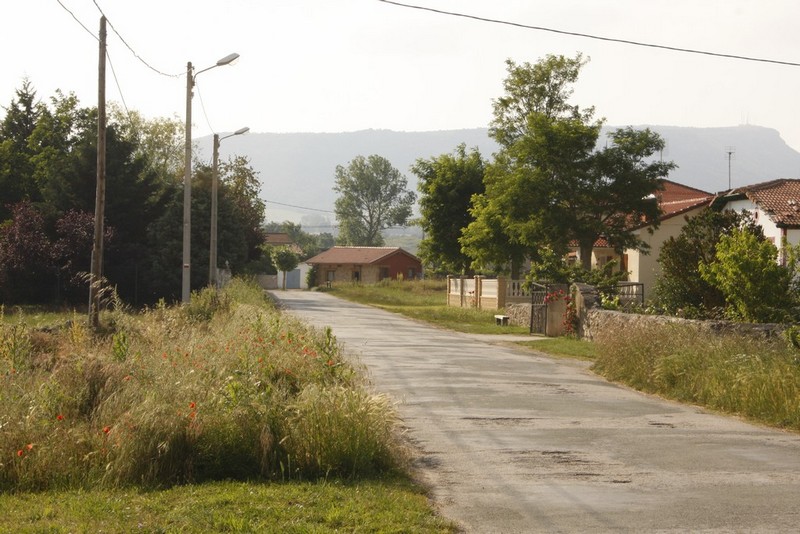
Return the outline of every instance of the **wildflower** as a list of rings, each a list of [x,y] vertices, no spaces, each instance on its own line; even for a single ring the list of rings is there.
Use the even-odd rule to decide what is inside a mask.
[[[32,450],[34,445],[31,443],[30,443],[26,445],[27,450]]]
[[[196,403],[194,402],[190,402],[189,405],[190,408],[193,409],[196,407]]]
[[[132,378],[131,375],[126,375],[123,379],[124,381],[128,381]]]
[[[56,417],[57,420],[60,421],[64,420],[64,418],[63,414],[58,414]]]
[[[19,449],[17,452],[17,456],[20,457],[22,457],[24,453],[23,449]]]
[[[110,432],[111,428],[110,426],[104,426],[103,431],[104,434],[108,434]]]

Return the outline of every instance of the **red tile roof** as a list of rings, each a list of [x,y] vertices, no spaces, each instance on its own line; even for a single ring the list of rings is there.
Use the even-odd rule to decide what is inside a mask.
[[[268,232],[265,236],[265,240],[267,244],[274,245],[289,245],[294,243],[292,239],[288,233],[278,232]]]
[[[712,193],[667,180],[663,180],[664,189],[655,193],[654,194],[662,211],[659,221],[663,221],[685,213],[693,209],[710,204],[714,197]],[[605,237],[600,237],[594,244],[594,248],[609,248],[612,246]],[[645,223],[636,224],[631,220],[631,226],[635,229],[650,226]],[[572,242],[569,246],[577,246],[577,242]]]
[[[385,257],[398,253],[404,254],[419,261],[417,257],[410,253],[399,247],[355,247],[335,246],[307,260],[306,263],[311,264],[360,264],[360,265],[377,263]]]
[[[660,191],[656,194],[662,211],[660,220],[664,220],[686,212],[697,207],[710,204],[714,194],[667,180],[664,180],[664,190]]]
[[[800,227],[800,179],[779,179],[734,189],[719,198],[723,201],[727,201],[748,198],[768,214],[778,227]]]

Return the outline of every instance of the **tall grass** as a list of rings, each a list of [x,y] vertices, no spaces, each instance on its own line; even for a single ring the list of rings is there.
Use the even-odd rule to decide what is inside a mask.
[[[40,333],[19,324],[0,323],[0,491],[141,485],[151,487],[222,479],[278,479],[329,476],[365,476],[391,469],[403,461],[401,449],[394,439],[394,410],[385,398],[371,394],[330,331],[319,332],[279,312],[264,299],[259,288],[237,280],[222,294],[207,290],[193,295],[191,304],[183,307],[157,306],[138,315],[117,311],[108,319],[114,324],[108,336],[97,338],[77,319],[59,332]]]
[[[624,334],[610,332],[595,340],[597,358],[593,369],[610,379],[626,383],[638,389],[685,402],[700,404],[718,410],[747,417],[771,425],[800,431],[800,354],[781,338],[766,339],[732,333],[712,334],[687,325],[643,325],[627,329]]]

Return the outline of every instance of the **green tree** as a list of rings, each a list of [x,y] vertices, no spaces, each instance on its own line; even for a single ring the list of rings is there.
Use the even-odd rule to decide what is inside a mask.
[[[271,254],[272,261],[276,268],[283,273],[282,282],[282,289],[286,290],[286,277],[287,273],[295,269],[299,263],[299,256],[288,247],[276,247],[272,249]]]
[[[590,269],[592,245],[601,236],[605,236],[615,249],[635,248],[646,251],[647,244],[636,236],[635,227],[658,225],[659,207],[651,198],[662,186],[662,179],[674,165],[668,162],[654,161],[649,157],[663,148],[663,142],[658,135],[648,130],[621,129],[610,134],[610,145],[597,151],[598,139],[603,121],[593,119],[594,108],[583,109],[568,103],[572,86],[585,62],[579,53],[575,58],[548,56],[535,65],[507,62],[509,75],[505,81],[506,95],[495,102],[490,133],[502,147],[486,172],[486,193],[475,202],[475,221],[464,235],[464,246],[473,253],[486,240],[488,230],[505,233],[505,240],[496,239],[496,247],[506,246],[508,259],[516,263],[521,247],[529,258],[537,260],[537,250],[544,245],[558,254],[564,254],[571,243],[578,243],[584,269]]]
[[[407,191],[407,179],[384,158],[377,155],[372,155],[367,158],[358,155],[345,167],[340,165],[336,167],[334,189],[339,195],[335,202],[335,213],[340,227],[339,242],[346,245],[379,246],[384,243],[381,231],[390,226],[405,224],[410,216],[416,196],[413,191]]]
[[[429,269],[433,272],[442,274],[453,273],[466,273],[470,270],[471,260],[462,250],[459,240],[463,231],[473,219],[470,209],[473,195],[484,193],[484,171],[485,163],[477,149],[467,153],[465,145],[461,143],[452,154],[445,154],[429,159],[418,159],[411,169],[419,179],[418,187],[420,194],[419,202],[421,215],[420,222],[424,232],[424,237],[420,243],[419,254]]]
[[[724,296],[727,304],[726,313],[731,318],[748,322],[783,322],[791,319],[792,308],[798,298],[790,292],[793,274],[787,267],[777,264],[778,250],[774,244],[745,230],[736,228],[730,234],[722,235],[716,247],[715,262],[699,265],[700,274],[703,279],[719,289]]]
[[[109,122],[115,124],[119,137],[131,143],[135,148],[134,156],[143,159],[146,163],[146,171],[153,172],[164,185],[182,179],[185,162],[185,124],[177,118],[162,118],[147,119],[136,110],[122,110],[119,106],[112,104],[109,107]]]
[[[661,271],[654,288],[655,303],[672,314],[680,310],[682,314],[703,317],[713,315],[715,310],[721,310],[725,304],[725,297],[719,289],[704,279],[700,273],[700,265],[708,265],[716,261],[716,251],[720,238],[736,229],[744,229],[760,239],[764,238],[763,231],[749,212],[722,211],[706,208],[693,217],[687,218],[686,222],[678,236],[670,238],[663,243],[658,259]]]
[[[221,195],[230,201],[231,209],[235,210],[237,218],[242,226],[241,230],[247,246],[247,252],[246,261],[259,258],[260,253],[259,247],[264,241],[264,232],[262,228],[265,218],[266,204],[260,197],[261,184],[258,178],[258,174],[253,168],[247,156],[234,156],[219,165]]]
[[[6,114],[0,126],[0,222],[11,217],[11,206],[23,200],[37,202],[41,200],[38,187],[33,177],[32,150],[28,143],[42,111],[42,105],[36,102],[36,93],[28,79],[25,79],[21,88],[16,91],[16,97],[6,109]]]

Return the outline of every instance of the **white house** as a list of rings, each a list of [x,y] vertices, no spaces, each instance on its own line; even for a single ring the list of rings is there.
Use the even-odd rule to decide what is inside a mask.
[[[713,201],[712,206],[718,210],[730,209],[738,212],[747,211],[753,215],[754,219],[762,228],[766,238],[775,244],[779,251],[779,261],[784,262],[783,244],[796,245],[800,242],[800,179],[779,179],[771,181],[737,188],[717,196]]]
[[[654,193],[662,211],[657,228],[647,225],[634,226],[637,236],[650,246],[646,253],[631,249],[624,250],[621,257],[603,237],[594,244],[592,263],[593,267],[600,267],[615,259],[619,260],[621,270],[629,272],[628,281],[643,284],[644,300],[648,298],[660,273],[660,265],[657,260],[663,243],[672,237],[676,239],[686,222],[686,218],[695,216],[703,209],[709,206],[714,198],[714,194],[664,179],[664,190]]]

